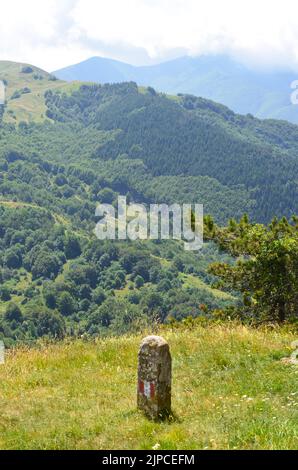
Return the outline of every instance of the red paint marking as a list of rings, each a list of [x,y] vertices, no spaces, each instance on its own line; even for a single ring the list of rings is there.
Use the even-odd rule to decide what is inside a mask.
[[[155,385],[154,383],[150,383],[150,396],[152,400],[155,396]]]
[[[148,399],[154,399],[155,395],[155,384],[154,382],[140,381],[139,382],[139,393],[140,393],[146,397]]]

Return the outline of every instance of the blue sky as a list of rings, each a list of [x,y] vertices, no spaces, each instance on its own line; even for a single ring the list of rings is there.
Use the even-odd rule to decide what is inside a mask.
[[[159,62],[187,54],[194,56],[211,53],[226,53],[253,67],[275,67],[298,70],[298,1],[291,0],[143,0],[0,0],[0,60],[11,60],[32,63],[50,71],[70,64],[76,63],[95,55],[110,57],[139,65]]]

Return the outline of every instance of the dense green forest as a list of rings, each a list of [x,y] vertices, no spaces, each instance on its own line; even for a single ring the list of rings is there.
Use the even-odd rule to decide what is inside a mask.
[[[56,121],[64,123],[75,122],[93,130],[103,130],[114,133],[112,139],[93,150],[92,158],[105,160],[130,158],[142,160],[153,176],[207,176],[215,179],[224,187],[220,193],[230,188],[235,192],[230,205],[236,202],[243,204],[243,213],[246,209],[258,221],[268,221],[275,216],[292,216],[297,210],[297,191],[295,176],[297,171],[298,129],[296,125],[275,121],[261,121],[250,116],[238,116],[225,107],[203,99],[190,96],[181,96],[175,99],[155,93],[151,88],[141,92],[133,82],[128,84],[97,86],[84,86],[70,96],[49,91],[46,95],[46,102],[48,107],[47,116]],[[204,203],[210,198],[206,193]],[[213,184],[210,189],[212,198]]]
[[[135,202],[193,202],[205,204],[205,214],[211,214],[218,225],[226,225],[231,218],[239,220],[244,212],[250,216],[252,224],[247,223],[246,231],[277,216],[297,214],[297,172],[298,128],[285,122],[256,120],[251,116],[238,116],[223,106],[192,96],[170,97],[156,93],[152,88],[140,89],[132,82],[118,85],[83,85],[72,90],[52,89],[45,92],[45,119],[9,122],[4,118],[0,125],[0,337],[9,345],[19,341],[30,342],[45,336],[61,338],[66,335],[81,336],[104,335],[138,329],[149,323],[172,322],[190,317],[208,317],[215,311],[239,312],[248,301],[255,301],[254,293],[243,292],[241,285],[222,274],[237,268],[236,258],[247,255],[222,243],[220,229],[208,217],[206,242],[202,252],[188,254],[178,242],[99,242],[93,233],[96,224],[95,209],[98,202],[114,204],[120,194]],[[293,296],[283,303],[293,306]],[[218,279],[223,277],[227,285],[218,284]],[[56,83],[52,77],[46,77],[47,83]],[[21,99],[12,94],[8,101]]]
[[[66,334],[75,336],[120,333],[155,323],[165,322],[204,315],[206,311],[236,303],[236,298],[213,289],[209,286],[216,278],[208,272],[208,264],[219,259],[230,264],[232,257],[221,253],[212,243],[206,244],[203,252],[196,255],[184,252],[183,247],[174,242],[122,243],[100,241],[84,232],[73,228],[71,217],[67,220],[57,214],[37,206],[1,202],[0,206],[1,224],[0,240],[1,244],[1,267],[0,306],[1,310],[0,335],[9,344],[19,341],[31,341],[43,336],[61,338]]]

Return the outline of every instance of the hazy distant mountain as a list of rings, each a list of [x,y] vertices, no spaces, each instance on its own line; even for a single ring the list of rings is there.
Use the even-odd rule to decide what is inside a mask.
[[[56,77],[63,77],[63,80],[70,81],[78,80],[81,81],[91,81],[101,83],[115,83],[129,80],[134,78],[137,68],[133,66],[115,60],[102,58],[98,57],[94,57],[75,65],[70,66],[55,72]]]
[[[140,85],[151,86],[160,91],[171,93],[188,93],[208,98],[226,105],[235,111],[243,114],[250,113],[261,118],[268,118],[285,119],[298,124],[298,106],[292,105],[290,99],[292,91],[290,85],[298,76],[290,72],[267,72],[253,71],[225,56],[202,56],[197,58],[183,57],[156,65],[137,67],[114,60],[97,57],[92,58],[78,64],[54,72],[59,79],[70,81],[74,80],[91,81],[99,83],[114,83],[126,81],[135,81]]]

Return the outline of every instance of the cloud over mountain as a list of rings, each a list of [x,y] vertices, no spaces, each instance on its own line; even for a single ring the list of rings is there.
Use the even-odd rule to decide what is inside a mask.
[[[253,67],[277,67],[298,70],[298,54],[296,46],[298,39],[298,4],[293,0],[270,2],[269,0],[240,2],[236,0],[211,0],[207,2],[199,0],[119,0],[39,0],[12,0],[1,5],[0,24],[0,58],[34,63],[49,70],[56,69],[71,63],[78,62],[89,56],[95,55],[108,56],[136,64],[143,64],[161,61],[183,55],[195,55],[215,53],[224,53],[237,58]]]

